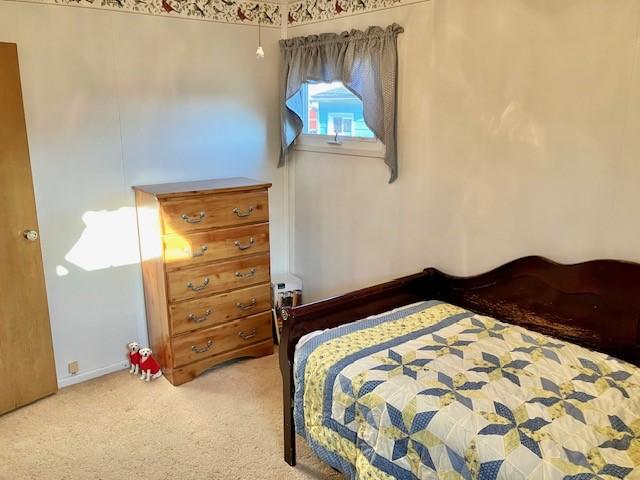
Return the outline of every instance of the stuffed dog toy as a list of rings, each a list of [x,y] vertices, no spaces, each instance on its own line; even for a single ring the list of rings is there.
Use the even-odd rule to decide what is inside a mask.
[[[141,356],[139,352],[141,346],[136,342],[131,342],[127,345],[129,352],[128,354],[130,362],[130,373],[134,374],[138,374]]]
[[[140,353],[140,370],[142,374],[140,378],[142,380],[150,381],[150,379],[154,379],[162,376],[162,372],[159,364],[152,355],[152,350],[149,348],[142,348],[139,353]]]

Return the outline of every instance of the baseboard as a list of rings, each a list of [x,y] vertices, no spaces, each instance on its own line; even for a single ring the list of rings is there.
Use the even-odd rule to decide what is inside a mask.
[[[63,388],[111,373],[128,368],[128,364],[126,360],[110,365],[96,369],[63,378],[58,380],[58,387]]]

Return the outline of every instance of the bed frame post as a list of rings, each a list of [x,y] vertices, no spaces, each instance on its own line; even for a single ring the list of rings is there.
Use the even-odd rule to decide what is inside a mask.
[[[284,440],[284,458],[286,463],[291,466],[296,466],[296,449],[295,424],[293,415],[294,409],[294,401],[293,362],[290,356],[290,330],[287,324],[291,316],[289,309],[283,309],[282,316],[284,325],[281,338],[279,359],[283,383],[283,418]]]
[[[292,397],[293,388],[292,368],[286,378],[283,378],[283,388],[284,428],[284,458],[287,464],[294,467],[296,464],[296,449],[295,426],[293,415],[293,395]]]

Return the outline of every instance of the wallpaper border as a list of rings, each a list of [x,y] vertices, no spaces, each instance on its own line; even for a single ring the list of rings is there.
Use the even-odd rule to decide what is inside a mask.
[[[280,28],[282,24],[282,13],[286,12],[287,26],[295,26],[332,20],[336,18],[392,8],[404,5],[424,2],[429,0],[297,0],[288,4],[282,4],[275,2],[248,0],[3,0],[28,3],[67,6],[142,14],[147,15],[256,26],[260,25],[269,28]]]
[[[424,2],[429,0],[297,0],[287,5],[287,26],[295,26],[332,20],[344,16],[349,16],[397,7],[411,4]]]
[[[279,3],[244,0],[15,0],[20,2],[88,8],[178,18],[186,18],[195,20],[237,24],[241,24],[268,27],[280,27],[282,23],[282,7]]]

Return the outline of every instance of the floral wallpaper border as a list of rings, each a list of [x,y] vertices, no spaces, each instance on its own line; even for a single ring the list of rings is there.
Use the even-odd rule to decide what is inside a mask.
[[[19,0],[31,3],[40,3],[103,9],[152,15],[194,19],[218,22],[256,25],[260,24],[266,27],[280,27],[282,20],[281,5],[277,3],[262,2],[242,0]]]
[[[406,2],[402,0],[298,0],[288,5],[287,20],[288,25],[292,26],[307,23],[329,20],[344,15],[349,15],[393,7]]]
[[[274,2],[250,0],[16,0],[31,3],[38,3],[102,9],[168,17],[186,18],[217,22],[254,25],[261,25],[267,27],[280,27],[282,23],[282,12],[287,11],[287,25],[292,26],[328,20],[338,17],[394,7],[402,4],[428,0],[295,0],[287,5]]]

